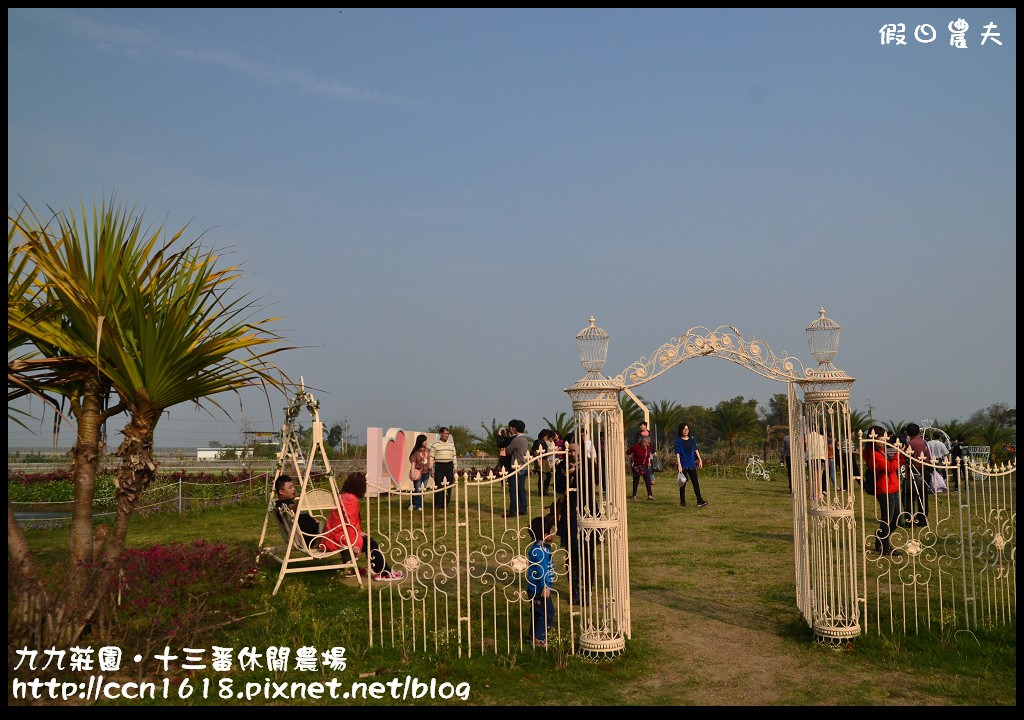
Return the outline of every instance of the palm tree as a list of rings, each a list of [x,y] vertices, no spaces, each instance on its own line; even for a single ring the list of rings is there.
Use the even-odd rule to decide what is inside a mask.
[[[497,456],[499,451],[498,444],[498,434],[501,429],[507,426],[497,421],[496,418],[492,418],[492,422],[489,429],[484,423],[480,423],[483,431],[483,435],[474,437],[481,451],[490,456]]]
[[[102,431],[107,419],[126,409],[122,403],[108,408],[112,385],[110,379],[97,370],[98,341],[103,320],[127,312],[125,287],[144,277],[147,257],[158,241],[159,231],[147,238],[141,233],[141,225],[124,206],[110,207],[104,202],[89,224],[83,208],[81,227],[72,234],[68,218],[58,214],[45,223],[27,204],[16,216],[9,216],[9,266],[29,263],[33,269],[31,284],[13,285],[9,275],[9,347],[13,335],[20,335],[24,344],[32,344],[33,352],[9,363],[16,382],[9,371],[9,396],[29,392],[46,397],[63,396],[77,428],[72,454],[74,494],[69,543],[69,567],[82,567],[93,559],[92,505],[100,456]],[[12,563],[23,581],[31,585],[34,572],[30,554],[9,507],[9,546]],[[71,572],[66,580],[66,597],[75,604],[84,593],[87,580],[85,572]],[[63,276],[49,276],[46,267],[63,261],[66,266]],[[59,432],[61,415],[58,411],[56,427]],[[15,237],[21,242],[12,248]]]
[[[902,433],[905,428],[906,423],[902,421],[890,421],[881,422],[881,425],[887,432],[889,436],[889,440],[894,442]]]
[[[619,403],[623,416],[623,429],[626,434],[627,440],[627,445],[630,441],[627,439],[632,436],[633,430],[639,427],[640,422],[644,422],[644,412],[629,395],[622,393],[619,397]],[[638,397],[643,403],[643,398],[639,396]]]
[[[652,433],[656,429],[662,442],[657,446],[662,447],[666,445],[671,446],[677,433],[677,426],[683,420],[684,410],[677,402],[662,399],[650,406],[650,417],[652,428]]]
[[[962,422],[957,419],[954,419],[938,426],[953,440],[959,437],[968,438],[972,436],[975,432],[975,427],[966,423]]]
[[[858,410],[850,410],[850,428],[852,433],[862,432],[866,433],[873,424],[873,422],[866,412]]]
[[[1001,424],[998,421],[992,420],[978,428],[978,433],[984,443],[990,447],[990,458],[994,461],[998,459],[1001,460],[1005,456],[1004,446],[1013,442],[1015,438],[1015,434],[1012,429]]]
[[[91,509],[101,426],[110,417],[125,411],[130,415],[117,453],[123,462],[117,472],[116,517],[102,553],[108,564],[119,556],[138,497],[152,483],[158,469],[153,453],[153,434],[164,410],[187,400],[221,407],[211,396],[252,386],[283,388],[284,383],[267,360],[279,338],[266,328],[277,318],[254,319],[255,303],[230,295],[238,275],[236,268],[217,269],[218,256],[193,241],[180,250],[173,249],[185,228],[166,238],[162,228],[142,234],[142,220],[124,206],[104,202],[92,212],[92,223],[83,206],[79,218],[73,210],[55,217],[57,229],[34,221],[34,215],[9,218],[25,241],[16,251],[25,253],[38,269],[40,290],[33,300],[38,309],[51,309],[42,323],[28,311],[15,318],[15,329],[26,334],[47,361],[39,385],[68,398],[78,426],[73,465],[76,487],[71,563],[77,555],[89,559],[99,555],[82,534],[91,530]],[[93,587],[91,602],[80,604],[76,625],[87,621],[99,598]],[[76,603],[89,591],[72,563],[69,577],[79,584]],[[13,558],[11,513],[9,508],[9,552]],[[116,392],[117,406],[105,408],[111,394]],[[15,550],[30,560],[26,545]]]
[[[40,321],[42,312],[36,306],[38,269],[30,263],[27,255],[12,250],[19,232],[17,222],[9,222],[9,235],[8,239],[9,259],[8,266],[9,290],[8,311],[10,320],[8,328],[8,418],[23,427],[27,427],[19,416],[27,417],[28,413],[10,404],[16,400],[27,395],[34,395],[59,411],[59,405],[51,396],[46,394],[32,381],[35,371],[38,353],[34,351],[29,335],[20,329],[17,320],[23,316],[36,313],[35,321]]]
[[[573,417],[570,417],[568,413],[564,411],[560,411],[555,414],[555,418],[554,423],[545,416],[543,419],[549,429],[557,433],[563,438],[573,431],[575,426]]]
[[[759,423],[756,408],[756,399],[746,400],[740,395],[731,400],[719,402],[711,414],[710,421],[711,427],[728,440],[730,451],[735,449],[736,441],[739,436],[759,432]]]
[[[758,412],[763,416],[763,420],[766,426],[779,426],[788,425],[789,420],[788,405],[788,395],[785,393],[774,393],[769,400],[767,408],[762,409]]]

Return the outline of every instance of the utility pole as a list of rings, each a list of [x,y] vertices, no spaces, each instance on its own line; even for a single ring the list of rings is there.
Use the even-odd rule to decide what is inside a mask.
[[[341,424],[341,451],[343,455],[347,454],[347,443],[348,443],[350,424],[347,415]]]

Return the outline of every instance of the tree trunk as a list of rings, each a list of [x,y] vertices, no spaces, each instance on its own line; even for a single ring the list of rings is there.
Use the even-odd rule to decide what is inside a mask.
[[[37,577],[33,556],[29,547],[23,531],[16,519],[12,501],[8,498],[8,540],[9,574],[21,582],[36,581]]]
[[[50,646],[45,632],[46,623],[44,614],[51,605],[48,595],[39,581],[33,557],[23,532],[15,517],[13,503],[8,499],[8,565],[9,582],[8,635],[9,647],[23,646],[39,648]]]
[[[67,577],[67,600],[74,604],[83,599],[87,591],[89,573],[84,571],[83,566],[93,561],[93,508],[96,480],[100,458],[99,445],[104,420],[102,416],[103,392],[99,379],[94,376],[85,381],[85,387],[79,402],[72,398],[77,428],[76,442],[72,452],[72,476],[74,484],[74,494],[69,543],[70,552]]]
[[[65,645],[75,642],[88,624],[101,598],[95,585],[93,529],[92,520],[95,485],[99,462],[99,441],[104,420],[102,406],[105,392],[102,381],[94,377],[86,380],[81,398],[71,398],[76,422],[76,441],[72,453],[72,476],[74,483],[74,498],[69,539],[69,556],[58,593],[52,595],[47,591],[23,532],[14,515],[13,505],[9,502],[8,541],[12,604],[9,620],[9,633],[22,637],[38,646]]]
[[[122,463],[117,471],[116,514],[114,526],[108,538],[104,556],[106,562],[112,564],[118,557],[123,548],[131,518],[142,492],[151,485],[156,476],[158,466],[153,455],[153,442],[155,427],[160,415],[160,409],[150,407],[145,409],[130,408],[131,419],[123,431],[124,439],[116,452]]]

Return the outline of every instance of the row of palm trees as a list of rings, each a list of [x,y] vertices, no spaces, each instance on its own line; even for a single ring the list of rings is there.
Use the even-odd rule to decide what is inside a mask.
[[[741,446],[760,450],[764,443],[781,444],[782,437],[788,432],[788,402],[785,394],[775,394],[766,407],[759,407],[757,400],[738,396],[711,407],[696,405],[685,406],[677,402],[663,399],[653,402],[641,401],[647,407],[651,430],[657,434],[656,441],[659,447],[672,447],[680,424],[686,421],[691,427],[691,431],[705,443],[724,442],[730,455]],[[957,419],[944,423],[932,423],[948,434],[950,438],[964,437],[969,444],[990,445],[995,455],[999,455],[998,449],[1015,442],[1015,430],[994,420],[984,423],[964,423]],[[624,394],[619,397],[626,437],[630,443],[644,418],[644,411],[630,398]],[[503,425],[494,419],[489,426],[481,424],[482,433],[471,437],[482,451],[491,454],[496,452],[498,431]],[[553,419],[543,418],[546,426],[564,436],[573,430],[573,418],[569,412],[557,412]],[[865,433],[877,422],[864,411],[852,410],[850,416],[851,431]],[[901,433],[907,423],[903,421],[885,421],[880,423],[894,438]]]
[[[55,410],[55,432],[63,421],[72,421],[76,435],[71,457],[75,490],[69,544],[69,559],[57,591],[48,590],[9,503],[8,530],[9,565],[15,599],[11,621],[38,646],[73,643],[85,628],[101,600],[111,568],[123,548],[131,517],[141,494],[152,482],[158,470],[153,451],[154,432],[164,410],[185,401],[221,408],[214,396],[252,386],[283,389],[286,381],[268,359],[281,348],[278,336],[268,328],[277,318],[263,317],[257,301],[235,292],[238,268],[219,265],[220,255],[202,245],[201,239],[182,241],[187,226],[169,234],[162,226],[145,226],[141,213],[112,197],[92,206],[38,215],[27,203],[9,218],[8,380],[9,419],[20,420],[9,404],[24,395],[38,397]],[[93,525],[92,506],[105,426],[112,418],[125,415],[116,481],[116,513],[112,529]]]
[[[684,406],[674,401],[662,400],[652,403],[643,402],[647,406],[651,429],[658,432],[658,442],[672,444],[676,435],[678,426],[685,421],[691,425],[691,429],[701,437],[710,440],[724,438],[732,449],[742,441],[754,438],[763,440],[765,423],[758,413],[757,400],[737,397],[721,403],[711,409],[698,405]],[[644,418],[644,411],[624,394],[619,400],[627,437],[631,438]],[[482,433],[470,436],[479,449],[488,454],[496,452],[498,431],[505,425],[492,418],[491,425],[481,424]],[[546,427],[565,436],[573,430],[574,420],[568,412],[557,412],[552,419],[543,417]]]

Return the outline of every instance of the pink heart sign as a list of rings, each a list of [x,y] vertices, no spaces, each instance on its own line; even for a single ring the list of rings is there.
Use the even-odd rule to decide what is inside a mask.
[[[406,445],[405,433],[400,431],[395,437],[387,442],[385,449],[385,465],[396,488],[401,488],[402,468],[403,470],[405,459],[405,443]]]

